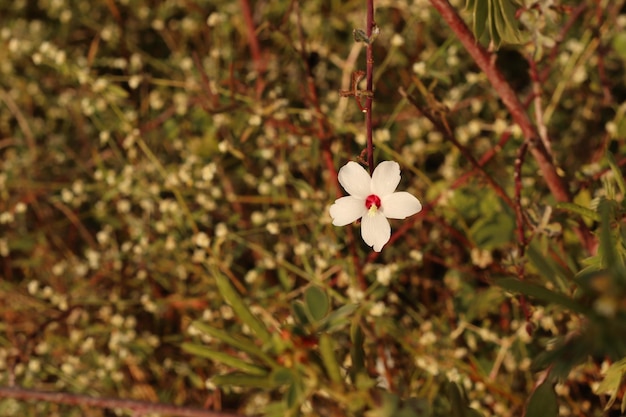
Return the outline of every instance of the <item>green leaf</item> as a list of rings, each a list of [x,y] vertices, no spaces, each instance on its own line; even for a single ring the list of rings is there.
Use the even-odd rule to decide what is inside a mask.
[[[600,217],[598,213],[590,209],[574,203],[564,202],[560,202],[555,205],[556,208],[568,211],[582,216],[590,219],[594,221],[599,221]]]
[[[271,377],[272,382],[274,386],[279,386],[288,384],[294,382],[295,380],[292,370],[282,367],[281,367],[272,372]]]
[[[502,27],[501,36],[506,43],[513,44],[517,44],[522,42],[523,40],[519,30],[518,23],[515,17],[517,10],[517,8],[513,0],[499,0],[499,5],[498,10],[501,21],[501,29]]]
[[[523,41],[522,35],[519,29],[519,25],[515,17],[517,10],[517,2],[513,0],[468,0],[466,3],[466,9],[472,12],[472,29],[475,37],[479,41],[486,33],[496,47],[497,47],[503,42],[510,44],[517,44]]]
[[[382,392],[381,397],[380,405],[375,409],[370,410],[365,413],[365,417],[395,417],[400,404],[400,400],[397,395],[389,392]]]
[[[552,383],[545,381],[535,389],[527,403],[526,408],[524,413],[524,417],[558,417],[558,404],[556,394]]]
[[[215,328],[199,321],[195,321],[192,325],[196,329],[204,334],[215,338],[241,351],[257,357],[262,360],[268,365],[274,367],[278,366],[278,363],[264,352],[249,339],[244,337],[236,338],[229,333],[223,330]]]
[[[497,285],[509,291],[521,293],[530,297],[533,297],[546,302],[560,305],[574,312],[585,314],[589,313],[586,308],[577,303],[569,297],[559,293],[556,293],[542,286],[530,283],[513,278],[504,278],[497,281]]]
[[[483,217],[477,220],[471,227],[470,232],[472,239],[478,247],[489,250],[500,247],[508,242],[512,239],[514,227],[513,217],[505,213],[500,212],[488,217]]]
[[[303,326],[310,324],[310,320],[307,313],[307,310],[303,302],[299,300],[294,300],[291,305],[293,314],[295,319],[297,323]]]
[[[567,282],[573,277],[568,271],[556,264],[556,262],[550,257],[544,255],[539,251],[535,242],[533,242],[527,249],[526,254],[531,264],[535,267],[542,277],[548,280],[557,288],[562,291],[565,291],[567,287]]]
[[[230,386],[249,387],[265,389],[277,387],[269,375],[263,376],[252,375],[239,372],[232,373],[221,375],[217,375],[211,378],[211,382],[218,386]]]
[[[615,401],[625,373],[626,373],[626,358],[612,364],[607,370],[604,378],[595,391],[598,394],[610,393],[611,395],[609,400],[605,408],[605,411],[611,408],[611,407]]]
[[[365,369],[364,335],[360,325],[358,321],[354,321],[352,325],[350,334],[352,342],[350,352],[352,362],[352,366],[350,370],[353,383],[357,374]]]
[[[458,384],[453,382],[449,382],[447,386],[448,398],[449,398],[452,414],[450,414],[454,417],[482,417],[481,413],[469,407],[467,398],[463,390]]]
[[[447,386],[448,398],[450,402],[451,409],[453,417],[466,417],[465,408],[466,410],[466,401],[461,390],[457,384],[453,382],[449,382]]]
[[[361,29],[354,29],[353,31],[353,35],[355,42],[359,43],[357,42],[369,43],[369,39],[365,31]]]
[[[612,40],[612,48],[622,59],[626,61],[626,32],[620,32],[615,35]]]
[[[626,184],[620,168],[617,164],[612,154],[607,151],[606,157],[609,165],[611,169],[615,180],[622,194],[626,196]]]
[[[330,306],[328,297],[324,291],[320,288],[316,286],[310,286],[305,290],[304,297],[307,308],[312,318],[317,322],[323,319],[327,314],[329,310]]]
[[[496,12],[495,7],[495,2],[498,0],[488,0],[488,19],[487,17],[488,22],[489,34],[493,43],[497,48],[501,44],[501,40],[496,24],[496,20],[495,16],[494,16]]]
[[[295,382],[289,386],[285,395],[285,399],[288,407],[291,409],[298,407],[302,404],[302,397],[304,396],[304,392],[303,388],[299,382]]]
[[[222,274],[215,266],[207,266],[207,267],[216,281],[217,286],[219,291],[226,303],[232,307],[237,317],[250,328],[263,343],[267,344],[271,342],[271,335],[262,322],[255,316],[254,316],[236,290],[230,283],[229,279]]]
[[[472,12],[473,21],[472,28],[475,36],[477,40],[481,40],[479,39],[484,35],[487,24],[488,12],[488,3],[482,0],[475,0],[473,6]]]
[[[351,320],[350,317],[358,307],[358,304],[347,304],[333,311],[328,315],[320,322],[320,326],[319,330],[322,331],[330,332],[346,325],[350,323]]]
[[[598,208],[600,215],[599,251],[602,257],[604,265],[610,270],[616,272],[619,267],[618,263],[622,263],[617,251],[617,246],[612,231],[611,224],[616,218],[613,205],[611,201],[603,199],[600,203]]]
[[[319,343],[319,348],[322,361],[330,379],[336,384],[341,384],[342,378],[340,370],[340,366],[337,360],[334,350],[334,344],[332,339],[330,335],[325,333],[320,336]]]
[[[205,346],[199,345],[192,343],[183,343],[181,346],[183,350],[191,354],[209,359],[216,362],[238,369],[250,375],[263,376],[267,375],[268,371],[261,367],[230,355],[226,353],[217,351],[214,350]]]

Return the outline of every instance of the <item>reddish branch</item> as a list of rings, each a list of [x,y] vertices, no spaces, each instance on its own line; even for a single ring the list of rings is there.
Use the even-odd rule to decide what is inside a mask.
[[[121,409],[132,410],[139,414],[152,413],[156,413],[182,417],[242,417],[236,414],[219,411],[213,411],[196,408],[187,407],[142,401],[111,398],[97,398],[84,395],[59,392],[47,392],[14,387],[0,387],[0,398],[12,398],[18,400],[31,400],[42,401],[73,406],[90,407],[105,409]]]
[[[366,90],[371,93],[373,93],[373,71],[374,65],[372,41],[371,40],[373,29],[376,24],[374,20],[374,7],[373,0],[367,0],[366,34],[369,41],[368,42],[366,48]],[[365,109],[366,115],[366,127],[367,149],[367,161],[370,174],[373,174],[374,169],[373,146],[372,106],[373,100],[373,95],[368,95],[366,101]]]
[[[559,175],[551,157],[540,138],[525,109],[515,93],[495,64],[495,60],[477,41],[465,23],[447,0],[430,0],[433,6],[447,23],[479,67],[485,74],[500,98],[509,111],[513,119],[519,126],[529,150],[536,162],[547,185],[555,199],[559,202],[570,202],[572,197],[564,181]],[[595,241],[582,221],[575,231],[588,252],[593,253],[596,246]]]
[[[571,196],[545,148],[541,142],[537,133],[524,108],[513,90],[502,74],[495,65],[495,61],[492,57],[477,41],[467,26],[447,0],[431,0],[431,4],[435,7],[480,68],[484,72],[497,93],[509,111],[513,119],[520,127],[526,142],[528,142],[529,149],[535,159],[548,186],[557,201],[571,201]]]
[[[261,52],[261,48],[256,34],[256,30],[253,19],[252,12],[249,1],[247,0],[240,0],[242,14],[247,28],[249,45],[257,73],[256,84],[256,92],[258,97],[259,97],[264,87],[263,78],[263,74],[265,71],[265,64]]]

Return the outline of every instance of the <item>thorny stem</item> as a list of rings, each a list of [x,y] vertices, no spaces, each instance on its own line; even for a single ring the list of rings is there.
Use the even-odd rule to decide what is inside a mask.
[[[370,174],[373,174],[374,168],[373,145],[372,118],[372,109],[373,97],[370,93],[366,99],[365,109],[366,115],[367,160]],[[374,66],[372,42],[371,41],[366,44],[366,91],[373,93],[373,72]],[[367,0],[366,36],[371,39],[373,29],[376,24],[374,20],[374,0]]]

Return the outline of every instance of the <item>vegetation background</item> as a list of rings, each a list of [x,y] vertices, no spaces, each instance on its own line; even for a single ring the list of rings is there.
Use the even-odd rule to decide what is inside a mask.
[[[332,227],[327,207],[343,193],[336,179],[337,170],[349,160],[360,160],[366,137],[364,118],[353,98],[341,98],[340,90],[350,90],[353,72],[365,69],[365,42],[354,42],[353,29],[365,29],[365,0],[270,1],[258,0],[17,0],[0,4],[0,392],[1,416],[177,415],[136,403],[88,405],[88,398],[131,399],[207,409],[270,416],[617,416],[622,414],[620,383],[626,355],[626,293],[623,166],[626,162],[626,9],[622,0],[542,1],[452,1],[452,6],[478,36],[497,72],[502,73],[525,110],[513,114],[499,87],[460,41],[460,27],[446,23],[436,0],[377,0],[375,19],[381,33],[371,45],[375,57],[374,140],[376,161],[397,160],[403,169],[401,187],[419,197],[426,209],[405,221],[392,221],[393,239],[378,255],[362,243],[358,226]],[[537,160],[539,148],[566,190],[559,196]],[[32,402],[38,391],[80,394]],[[535,132],[530,135],[514,123],[526,116]]]

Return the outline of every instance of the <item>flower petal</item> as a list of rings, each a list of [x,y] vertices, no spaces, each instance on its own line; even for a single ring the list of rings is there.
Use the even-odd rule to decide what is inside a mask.
[[[385,216],[379,213],[372,215],[363,215],[361,223],[361,229],[362,237],[366,244],[373,247],[374,251],[379,252],[381,251],[383,246],[389,241],[391,234],[391,228],[389,223]]]
[[[351,196],[347,196],[336,200],[329,210],[330,214],[333,219],[333,225],[338,226],[344,226],[353,222],[362,217],[367,211],[364,200]]]
[[[394,161],[384,161],[379,164],[373,172],[372,181],[372,192],[381,198],[394,192],[400,181],[400,168],[398,163]]]
[[[340,169],[338,176],[338,180],[343,187],[350,195],[364,199],[371,194],[370,184],[372,179],[364,168],[356,162],[350,161]]]
[[[385,217],[395,219],[403,219],[419,212],[422,210],[422,205],[416,197],[407,192],[397,192],[386,196],[381,199],[381,211]]]

